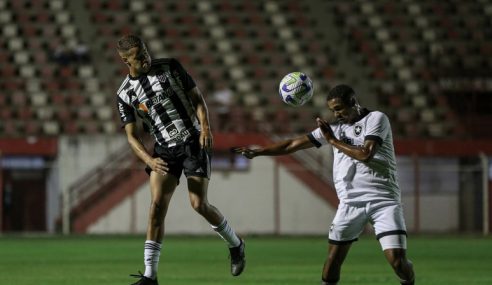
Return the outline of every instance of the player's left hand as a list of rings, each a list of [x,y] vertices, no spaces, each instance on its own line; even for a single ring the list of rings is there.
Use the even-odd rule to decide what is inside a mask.
[[[249,159],[251,159],[255,157],[256,156],[254,150],[250,149],[246,147],[233,147],[235,148],[231,148],[231,152],[243,155],[244,156]]]
[[[202,130],[202,131],[200,134],[200,144],[202,148],[208,150],[212,150],[213,146],[213,137],[211,132]]]
[[[318,127],[320,128],[325,138],[328,142],[335,139],[335,136],[328,122],[318,117],[316,120],[317,122]]]

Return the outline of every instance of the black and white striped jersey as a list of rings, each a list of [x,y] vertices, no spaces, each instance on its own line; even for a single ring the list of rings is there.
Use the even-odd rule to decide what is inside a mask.
[[[196,86],[195,82],[176,59],[168,58],[162,59],[152,59],[151,69],[147,74],[137,77],[127,76],[117,92],[117,106],[123,126],[132,122],[136,122],[135,112],[142,119],[145,128],[154,136],[156,140],[161,146],[168,147],[174,146],[180,144],[200,130],[200,125],[193,105],[190,98],[185,94]]]

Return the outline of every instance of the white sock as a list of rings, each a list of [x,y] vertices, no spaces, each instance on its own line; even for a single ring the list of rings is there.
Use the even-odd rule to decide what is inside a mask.
[[[145,271],[144,276],[155,280],[157,277],[158,266],[160,254],[160,251],[162,246],[160,243],[150,240],[146,240],[144,248],[144,257]]]
[[[223,222],[216,226],[212,225],[211,226],[223,240],[227,242],[230,248],[239,246],[241,244],[241,240],[239,238],[233,230],[229,225],[226,219],[224,218]]]

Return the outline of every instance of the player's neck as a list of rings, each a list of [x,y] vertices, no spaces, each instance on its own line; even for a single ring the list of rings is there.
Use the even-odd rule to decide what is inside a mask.
[[[129,75],[132,77],[137,78],[135,77],[140,77],[141,75],[138,71],[130,69],[129,71]]]
[[[353,118],[350,122],[349,124],[353,124],[357,122],[367,115],[368,111],[366,108],[365,108],[360,107],[355,110],[354,111]]]

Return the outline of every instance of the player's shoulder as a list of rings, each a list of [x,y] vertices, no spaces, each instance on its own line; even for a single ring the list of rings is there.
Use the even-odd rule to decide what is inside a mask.
[[[127,75],[120,85],[120,87],[118,89],[116,94],[119,96],[121,94],[126,93],[126,92],[131,86],[130,79],[131,78]]]
[[[390,125],[390,121],[389,118],[384,112],[380,111],[370,111],[366,117],[366,124],[373,125],[384,125],[388,126]]]
[[[180,63],[179,62],[176,58],[158,58],[156,59],[152,59],[152,65],[153,67],[164,66],[172,66]]]
[[[367,117],[369,118],[373,118],[377,119],[382,118],[386,119],[388,118],[386,114],[384,112],[376,110],[370,110],[369,112],[368,110],[368,113]]]

